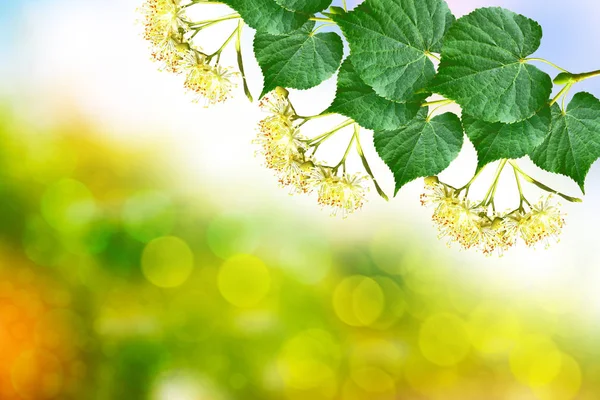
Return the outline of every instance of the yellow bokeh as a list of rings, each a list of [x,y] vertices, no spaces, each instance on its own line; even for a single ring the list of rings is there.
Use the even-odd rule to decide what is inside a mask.
[[[582,374],[581,369],[577,361],[567,354],[563,354],[562,357],[560,370],[555,378],[549,384],[533,388],[533,390],[539,400],[568,400],[575,399],[580,390],[582,382]]]
[[[407,360],[405,367],[405,372],[404,376],[407,382],[413,390],[432,398],[438,398],[439,395],[446,395],[452,389],[454,389],[460,380],[460,375],[455,367],[443,367],[433,364],[427,360],[416,354],[415,354]]]
[[[194,256],[187,243],[176,237],[169,236],[156,239],[148,243],[144,249],[142,256],[142,270],[144,275],[150,282],[159,287],[170,288],[179,286],[185,282],[191,274],[194,267]]]
[[[333,296],[333,306],[336,313],[341,320],[347,324],[353,326],[368,326],[375,322],[380,316],[385,306],[385,296],[381,287],[374,279],[364,276],[357,275],[346,278],[336,286]]]
[[[44,218],[54,229],[63,232],[75,232],[80,230],[92,222],[97,212],[97,207],[93,196],[86,186],[80,182],[72,179],[63,179],[49,186],[43,196],[41,202],[41,211]]]
[[[458,317],[452,314],[438,314],[430,317],[422,324],[419,336],[419,346],[424,357],[433,363],[442,366],[451,366],[456,364],[463,360],[469,352],[470,348],[470,343],[465,323]]]
[[[227,301],[233,305],[241,308],[252,307],[258,304],[269,292],[271,285],[271,276],[269,270],[262,260],[254,256],[241,254],[234,256],[226,260],[222,265],[219,271],[218,278],[218,287],[221,294]]]
[[[515,377],[522,383],[531,387],[543,386],[549,384],[556,378],[560,371],[563,357],[561,353],[552,340],[546,336],[538,335],[529,335],[521,338],[510,354],[510,364],[511,370]]]
[[[511,310],[497,305],[491,304],[481,304],[471,313],[468,326],[472,344],[482,354],[488,356],[498,356],[506,354],[515,344],[521,332],[521,327],[518,316]]]
[[[339,346],[328,332],[317,329],[311,329],[299,333],[284,344],[277,358],[277,370],[285,385],[288,398],[330,399],[335,395],[337,383],[336,369],[341,357]]]

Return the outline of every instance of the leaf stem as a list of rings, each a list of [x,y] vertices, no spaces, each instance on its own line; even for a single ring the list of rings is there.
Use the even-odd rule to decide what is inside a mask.
[[[219,1],[209,0],[193,0],[193,1],[187,4],[182,6],[182,8],[185,8],[193,6],[199,4],[223,4]]]
[[[443,106],[444,105],[448,105],[454,103],[454,100],[444,99],[440,100],[437,100],[423,103],[422,105],[421,103],[421,107],[437,106],[439,105]]]
[[[356,146],[357,152],[362,162],[363,166],[365,170],[369,175],[372,179],[376,189],[378,193],[384,200],[389,201],[389,197],[385,193],[378,183],[371,169],[367,160],[360,142],[359,134],[360,130],[360,126],[357,124],[355,124],[354,129],[355,129],[354,134],[356,138]]]
[[[328,18],[320,17],[311,17],[308,19],[312,21],[323,22],[329,22],[335,24],[335,23],[332,19]]]
[[[323,112],[321,113],[316,115],[310,116],[301,116],[297,115],[292,118],[295,120],[303,120],[303,121],[300,125],[300,126],[304,124],[309,121],[329,116],[334,115],[336,115],[333,113]]]
[[[302,119],[306,121],[311,121],[314,119],[322,118],[324,117],[328,117],[331,115],[335,115],[334,113],[330,113],[322,112],[321,114],[313,115],[311,115],[307,117],[301,115],[297,115],[293,118],[296,119]]]
[[[518,211],[523,211],[524,213],[524,203],[525,203],[529,206],[531,206],[529,202],[525,197],[523,192],[521,183],[519,173],[511,161],[511,166],[512,166],[517,186],[519,192],[520,200]]]
[[[217,62],[216,60],[217,65],[219,63],[221,54],[226,47],[234,38],[238,32],[239,28],[239,24],[234,31],[232,33],[225,41],[219,49],[215,52],[207,56],[208,62],[209,62],[216,56],[217,58]]]
[[[569,72],[565,69],[545,59],[541,58],[527,58],[523,60],[526,61],[536,61],[540,62],[545,63],[563,72],[564,72],[568,73]]]
[[[485,195],[482,201],[477,206],[487,206],[491,204],[495,209],[495,205],[493,204],[493,200],[499,180],[502,172],[508,160],[502,159],[500,163],[495,174],[494,179],[492,184]]]
[[[505,166],[508,161],[507,159],[503,159],[500,163],[494,179],[493,184],[491,188],[491,192],[487,192],[490,193],[489,198],[485,204],[486,206],[491,204],[492,206],[493,211],[495,211],[495,205],[494,200],[501,174]]]
[[[193,30],[197,30],[202,29],[208,25],[211,25],[220,22],[228,20],[241,18],[240,14],[236,13],[232,13],[216,19],[193,22],[192,21],[189,25]]]
[[[238,25],[236,43],[236,48],[238,67],[242,76],[243,86],[245,94],[248,99],[252,104],[253,100],[253,97],[250,91],[248,84],[247,79],[244,68],[243,57],[241,47],[241,40],[242,32],[244,25],[243,20],[239,20]]]
[[[480,175],[485,168],[485,166],[479,168],[469,182],[462,187],[456,190],[458,192],[456,193],[461,193],[464,189],[465,193],[465,198],[467,197],[471,186]]]
[[[348,119],[336,127],[331,130],[320,135],[314,138],[307,141],[308,143],[311,147],[320,145],[322,143],[334,134],[340,130],[354,123],[354,120],[350,119]]]
[[[550,101],[549,105],[551,106],[555,103],[564,95],[568,92],[573,84],[574,83],[570,83],[566,85],[565,85],[557,95]]]
[[[510,161],[511,166],[527,181],[533,184],[543,190],[550,193],[555,194],[570,202],[578,203],[582,202],[582,199],[569,196],[557,191],[538,181],[533,178],[524,172],[514,161]]]
[[[600,70],[598,70],[590,72],[578,74],[573,74],[573,79],[574,77],[575,82],[579,82],[584,80],[598,76],[600,76]]]
[[[438,62],[441,61],[441,58],[435,54],[428,51],[427,52],[426,50],[425,55],[438,61]]]
[[[329,23],[325,23],[321,25],[320,25],[314,29],[311,33],[313,35],[321,29],[330,26],[332,26],[337,25],[333,22]]]
[[[356,138],[356,131],[355,129],[354,133],[351,138],[348,145],[342,158],[337,165],[333,167],[333,172],[337,174],[337,172],[340,166],[342,166],[345,174],[346,170],[346,160],[348,156]]]

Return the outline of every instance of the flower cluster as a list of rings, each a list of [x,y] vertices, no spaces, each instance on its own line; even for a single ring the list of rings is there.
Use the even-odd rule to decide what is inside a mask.
[[[181,64],[185,54],[189,50],[189,46],[185,38],[185,34],[189,31],[184,10],[181,6],[179,0],[147,0],[143,5],[140,10],[144,17],[144,38],[149,41],[152,47],[152,55],[153,59],[164,64],[164,69],[171,72],[179,72]]]
[[[232,91],[236,86],[235,79],[238,75],[229,68],[210,64],[211,58],[193,46],[188,38],[191,28],[180,0],[146,0],[140,11],[143,15],[144,33],[144,38],[150,42],[152,53],[152,58],[162,64],[162,69],[175,74],[181,74],[185,76],[184,87],[195,95],[194,102],[204,98],[206,106],[223,102],[229,99]]]
[[[194,100],[196,102],[204,100],[206,106],[213,105],[227,101],[231,96],[233,89],[237,86],[234,79],[240,74],[233,72],[231,68],[223,67],[219,65],[211,66],[206,55],[198,51],[190,50],[184,57],[182,65],[186,75],[184,86],[187,90],[196,96]]]
[[[367,189],[363,184],[368,178],[360,174],[351,174],[344,172],[339,176],[336,168],[330,167],[318,162],[313,155],[308,155],[311,145],[311,141],[302,135],[299,127],[295,123],[297,116],[293,107],[289,100],[287,91],[282,88],[278,88],[267,95],[260,101],[260,107],[271,115],[259,122],[257,136],[253,142],[261,147],[257,153],[264,157],[266,167],[273,170],[278,178],[280,184],[290,188],[290,194],[317,192],[318,202],[324,207],[330,208],[332,216],[341,212],[344,218],[363,206]]]
[[[547,248],[552,240],[557,241],[564,224],[564,216],[559,209],[553,202],[552,194],[543,199],[537,204],[532,206],[528,212],[521,209],[502,214],[494,212],[490,214],[487,207],[481,203],[473,203],[460,196],[460,191],[441,182],[435,177],[426,178],[426,191],[421,197],[421,205],[434,207],[432,219],[437,226],[441,237],[447,237],[450,243],[455,242],[465,249],[476,249],[487,255],[491,255],[495,253],[502,254],[517,243],[520,237],[527,246],[534,247],[541,243]]]

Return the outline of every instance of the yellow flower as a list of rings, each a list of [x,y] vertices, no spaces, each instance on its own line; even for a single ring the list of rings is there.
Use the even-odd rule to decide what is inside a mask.
[[[237,86],[234,80],[239,74],[226,67],[222,67],[218,65],[214,66],[209,65],[207,57],[203,54],[195,50],[189,50],[184,56],[182,64],[182,69],[186,74],[184,85],[187,90],[197,95],[194,101],[198,102],[203,99],[206,106],[224,102],[229,99],[232,91]]]
[[[253,143],[260,145],[260,149],[257,153],[263,155],[266,167],[275,171],[281,185],[286,186],[290,186],[292,189],[291,193],[308,193],[310,189],[308,182],[310,175],[310,171],[314,165],[312,160],[306,158],[305,155],[306,148],[303,142],[304,139],[297,128],[282,122],[275,116],[262,121],[259,125],[259,131]]]
[[[490,221],[482,216],[483,210],[466,200],[459,199],[455,190],[436,180],[429,179],[426,183],[426,191],[421,197],[421,203],[425,206],[433,206],[434,208],[432,219],[438,228],[440,238],[449,237],[448,245],[452,242],[456,242],[465,249],[478,248],[481,246],[482,251],[488,252],[492,246],[491,233],[487,231],[487,225]],[[484,239],[484,227],[486,236]],[[482,246],[483,239],[485,242]]]
[[[180,1],[176,0],[147,0],[140,10],[144,18],[144,38],[149,41],[152,47],[152,56],[155,60],[164,63],[164,69],[173,72],[178,72],[180,63],[185,52],[189,47],[185,42],[183,36],[187,32],[188,28],[184,11],[180,5]]]
[[[531,211],[521,217],[517,222],[518,230],[521,237],[528,246],[534,246],[539,243],[543,243],[547,249],[550,245],[550,240],[559,241],[559,236],[565,223],[564,219],[564,215],[557,206],[553,204],[553,196],[550,195],[544,199],[541,199],[537,204],[532,206]]]
[[[289,93],[286,89],[279,87],[264,96],[259,103],[259,107],[264,111],[279,117],[290,120],[295,115],[295,111],[288,98]]]
[[[360,174],[348,174],[344,173],[341,177],[334,175],[331,168],[319,166],[314,168],[310,183],[318,190],[318,201],[322,206],[331,208],[331,215],[334,216],[341,211],[343,219],[363,206],[367,189],[363,184],[368,178]]]
[[[487,256],[490,256],[496,253],[501,257],[504,253],[504,252],[514,245],[514,239],[506,233],[504,226],[504,218],[495,216],[493,220],[484,220],[488,218],[484,218],[481,227],[481,240],[479,246],[480,251]]]

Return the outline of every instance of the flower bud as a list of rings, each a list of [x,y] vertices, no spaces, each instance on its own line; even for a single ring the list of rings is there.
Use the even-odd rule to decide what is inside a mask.
[[[439,180],[437,176],[429,176],[431,177],[426,177],[424,180],[425,184],[429,186],[434,185],[439,183]]]
[[[289,96],[289,91],[286,89],[282,87],[277,87],[275,90],[275,91],[278,95],[283,97],[286,98]]]
[[[558,75],[553,80],[554,84],[563,85],[564,85],[575,82],[575,78],[571,73],[565,72],[563,72]]]

